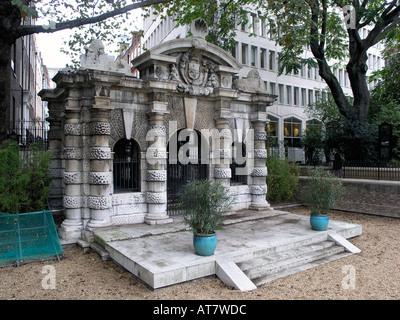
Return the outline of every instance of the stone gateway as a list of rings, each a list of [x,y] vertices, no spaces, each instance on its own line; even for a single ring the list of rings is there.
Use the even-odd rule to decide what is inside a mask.
[[[266,108],[274,103],[276,96],[267,93],[257,73],[252,72],[247,79],[233,80],[241,66],[230,54],[220,48],[205,41],[204,24],[197,20],[192,25],[192,38],[178,39],[159,44],[132,61],[129,67],[122,61],[113,61],[106,57],[102,43],[96,40],[82,57],[81,68],[75,71],[68,69],[60,70],[53,80],[57,83],[57,88],[43,90],[40,94],[44,101],[48,101],[50,129],[50,148],[55,156],[51,169],[53,177],[50,203],[53,209],[59,208],[64,211],[66,217],[60,229],[60,236],[63,241],[73,242],[89,234],[91,229],[115,225],[141,223],[156,224],[172,222],[172,209],[176,203],[171,191],[174,184],[184,185],[187,180],[200,178],[215,179],[228,186],[235,199],[234,209],[268,209],[266,178],[267,174],[265,142]],[[136,78],[128,71],[135,67],[140,73],[140,79]],[[175,167],[168,164],[175,164],[180,158],[188,161]],[[201,152],[201,166],[197,162]]]

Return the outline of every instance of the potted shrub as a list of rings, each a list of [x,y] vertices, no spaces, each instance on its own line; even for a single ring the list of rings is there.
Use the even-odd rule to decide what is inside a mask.
[[[195,180],[187,183],[184,188],[184,191],[180,194],[181,200],[180,206],[185,211],[184,216],[184,223],[193,231],[193,243],[196,253],[202,256],[212,255],[214,253],[217,243],[216,231],[222,227],[225,216],[231,209],[232,198],[229,193],[229,189],[217,182],[206,180]]]
[[[329,222],[329,218],[328,213],[333,207],[338,198],[344,193],[344,188],[340,180],[338,179],[329,172],[321,168],[317,168],[312,170],[305,193],[305,202],[310,210],[311,212],[310,223],[313,230],[322,231],[326,230]]]

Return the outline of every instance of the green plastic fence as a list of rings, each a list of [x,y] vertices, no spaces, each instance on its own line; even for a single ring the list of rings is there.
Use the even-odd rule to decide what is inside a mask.
[[[53,218],[52,212],[48,210],[43,211],[17,214],[0,213],[0,265],[9,264],[17,264],[43,260],[55,257],[60,258],[63,252]]]

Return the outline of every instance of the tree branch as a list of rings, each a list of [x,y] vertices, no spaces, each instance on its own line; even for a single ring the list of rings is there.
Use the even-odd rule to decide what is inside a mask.
[[[54,28],[48,27],[41,25],[20,25],[16,32],[18,38],[26,35],[38,33],[51,33],[63,30],[85,25],[99,22],[107,19],[113,17],[123,14],[136,9],[153,5],[170,2],[172,0],[142,0],[142,1],[131,4],[121,8],[110,11],[94,17],[88,18],[79,18],[72,20],[59,23],[56,23]]]
[[[392,6],[393,2],[389,5],[389,7],[394,10],[389,11],[384,15],[382,14],[381,18],[383,19],[383,22],[377,23],[376,22],[375,26],[370,32],[364,41],[365,46],[365,50],[366,50],[374,45],[378,42],[379,42],[382,35],[386,30],[390,29],[392,25],[399,21],[400,11],[400,6],[396,6],[396,7],[397,8],[393,9],[394,6]],[[388,8],[384,11],[386,12],[389,8]]]

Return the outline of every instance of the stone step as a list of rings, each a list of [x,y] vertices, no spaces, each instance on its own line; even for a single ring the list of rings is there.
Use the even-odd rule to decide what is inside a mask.
[[[241,270],[245,272],[251,270],[255,270],[266,265],[270,264],[274,264],[285,259],[296,258],[308,253],[313,252],[334,246],[336,244],[332,241],[321,241],[323,242],[314,243],[302,246],[296,247],[292,249],[283,251],[267,253],[263,254],[257,258],[247,261],[241,263],[237,263]]]
[[[288,250],[271,254],[267,254],[261,257],[246,262],[238,263],[239,268],[257,285],[259,285],[294,272],[295,269],[301,269],[308,264],[313,265],[319,265],[314,263],[314,262],[328,258],[339,254],[345,252],[345,248],[336,244],[332,241],[323,241],[318,243],[314,243]]]
[[[263,258],[267,256],[271,256],[280,253],[288,252],[292,252],[289,250],[296,250],[299,248],[304,247],[310,245],[317,244],[322,242],[328,240],[328,235],[325,233],[319,233],[310,237],[300,238],[295,241],[291,241],[283,243],[280,243],[276,245],[270,245],[262,249],[257,250],[252,253],[252,259],[246,259],[249,260],[254,260],[258,258]],[[235,261],[237,263],[241,263],[246,262],[240,259]]]
[[[281,278],[306,270],[310,269],[335,260],[346,257],[352,254],[348,252],[344,252],[335,254],[328,257],[307,263],[299,266],[284,270],[283,271],[266,276],[251,280],[258,287],[262,285]]]
[[[90,242],[89,244],[89,248],[97,253],[101,258],[104,261],[108,260],[110,257],[109,252],[104,249],[101,245],[95,242]]]

